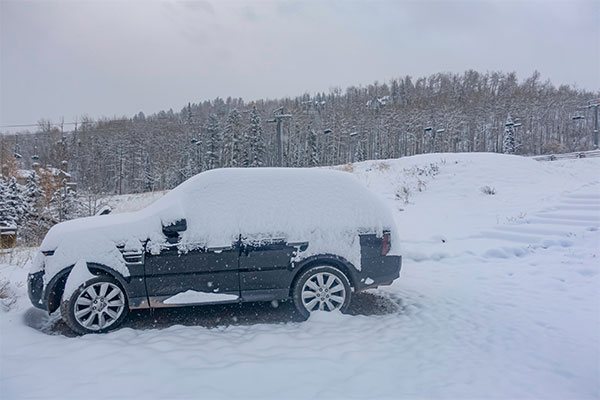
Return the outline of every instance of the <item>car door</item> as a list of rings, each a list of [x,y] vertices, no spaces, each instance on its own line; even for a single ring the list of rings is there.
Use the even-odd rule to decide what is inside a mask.
[[[272,239],[259,241],[241,241],[239,262],[240,274],[240,288],[242,299],[246,301],[260,301],[285,298],[289,296],[289,287],[292,276],[291,260],[297,248],[290,245],[283,239]]]
[[[186,252],[180,252],[177,245],[177,241],[169,238],[172,243],[158,254],[147,253],[145,259],[145,266],[146,284],[150,305],[154,307],[239,301],[240,290],[238,261],[239,255],[239,243],[234,243],[228,248],[201,248]]]

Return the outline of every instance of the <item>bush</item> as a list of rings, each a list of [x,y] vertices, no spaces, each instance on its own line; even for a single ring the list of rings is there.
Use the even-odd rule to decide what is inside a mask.
[[[406,185],[404,185],[396,191],[396,199],[401,200],[403,200],[405,204],[409,204],[409,199],[411,192],[410,188]]]
[[[17,300],[17,296],[15,292],[12,288],[8,280],[2,279],[4,280],[0,280],[0,306],[4,311],[8,311],[16,304]]]
[[[481,192],[488,195],[495,195],[496,193],[496,189],[493,187],[485,185],[480,188]]]

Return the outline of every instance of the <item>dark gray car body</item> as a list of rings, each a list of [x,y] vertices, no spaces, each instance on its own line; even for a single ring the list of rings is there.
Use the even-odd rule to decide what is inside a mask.
[[[360,235],[361,257],[360,271],[346,259],[334,254],[324,254],[314,255],[300,261],[294,261],[295,254],[308,243],[290,243],[276,239],[257,242],[246,242],[241,238],[229,247],[216,249],[202,248],[182,253],[174,242],[172,247],[166,247],[157,255],[144,250],[139,252],[122,252],[130,273],[128,277],[124,277],[111,268],[103,265],[88,263],[88,267],[92,273],[106,273],[118,280],[126,292],[130,309],[206,304],[211,302],[180,304],[165,304],[165,300],[177,294],[191,290],[199,292],[229,294],[236,295],[239,302],[283,300],[291,297],[294,282],[306,268],[317,265],[330,265],[338,268],[347,276],[353,289],[357,291],[390,283],[400,276],[401,256],[382,255],[383,239],[373,234]],[[44,286],[44,270],[30,274],[28,280],[28,292],[33,305],[51,313],[59,307],[66,280],[72,267],[68,267],[56,275]]]

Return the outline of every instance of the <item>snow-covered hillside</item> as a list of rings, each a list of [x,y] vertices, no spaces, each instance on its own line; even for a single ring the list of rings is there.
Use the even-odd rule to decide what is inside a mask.
[[[144,208],[163,196],[168,191],[157,191],[155,192],[150,192],[133,194],[115,195],[110,197],[105,201],[111,210],[111,213],[119,213],[135,211]]]
[[[295,322],[290,304],[223,306],[133,313],[123,329],[107,334],[71,337],[56,317],[47,318],[28,303],[25,284],[29,251],[17,252],[0,258],[0,303],[0,398],[223,398],[557,398],[600,398],[600,178],[600,158],[540,162],[526,158],[493,154],[448,154],[444,153],[337,167],[353,173],[392,207],[400,230],[404,259],[401,277],[391,286],[356,295],[351,315],[314,314],[307,322]]]

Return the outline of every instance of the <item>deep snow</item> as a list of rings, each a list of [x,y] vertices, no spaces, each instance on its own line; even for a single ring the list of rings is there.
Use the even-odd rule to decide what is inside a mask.
[[[600,398],[600,182],[598,175],[600,159],[589,159],[540,162],[519,157],[488,154],[434,154],[387,161],[372,161],[338,168],[351,171],[370,188],[387,199],[398,223],[404,256],[401,277],[392,286],[370,291],[376,305],[361,311],[367,315],[316,314],[306,322],[288,322],[286,304],[222,309],[218,319],[189,326],[160,324],[164,314],[145,313],[136,329],[128,327],[104,335],[64,336],[53,318],[48,321],[29,305],[24,284],[30,252],[19,252],[0,259],[0,278],[8,282],[5,291],[16,295],[15,305],[5,298],[0,313],[0,398],[234,398],[557,398]],[[199,320],[216,311],[214,307],[192,309]],[[484,194],[482,186],[494,188],[496,195]]]

